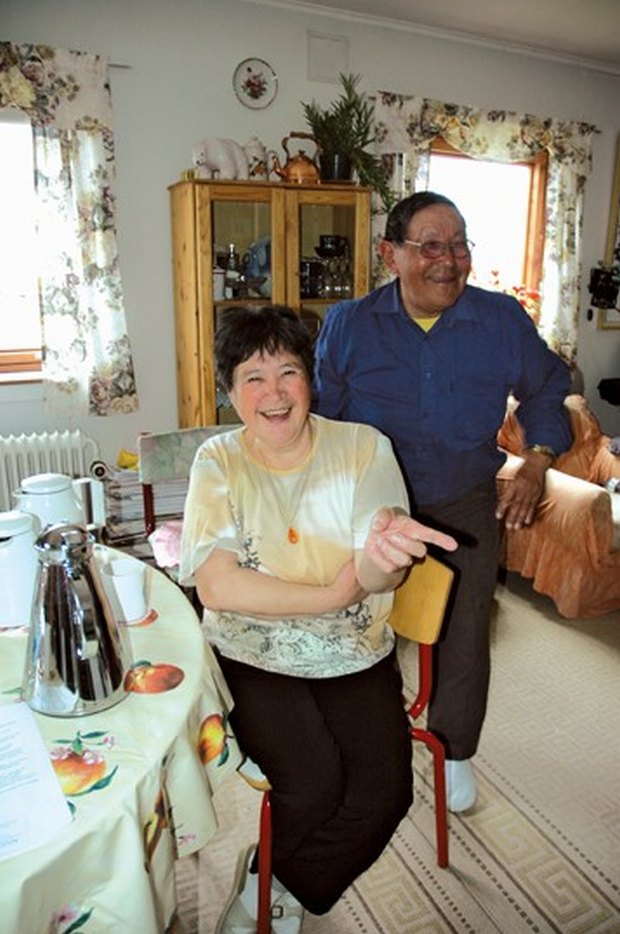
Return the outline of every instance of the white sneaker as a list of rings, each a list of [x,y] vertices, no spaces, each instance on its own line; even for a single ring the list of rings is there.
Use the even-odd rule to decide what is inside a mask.
[[[256,926],[258,895],[258,873],[250,873],[249,870],[256,848],[253,844],[245,853],[240,854],[237,864],[232,893],[216,928],[216,934],[255,934]]]
[[[457,813],[467,810],[475,804],[477,796],[477,783],[470,760],[450,760],[446,759],[445,764],[447,807],[450,812]]]
[[[216,934],[255,934],[258,914],[258,873],[250,873],[249,868],[253,859],[256,848],[253,844],[246,852],[241,854],[238,861],[232,893],[216,929]],[[272,876],[271,895],[272,900],[271,911],[271,926],[272,934],[296,934],[300,931],[304,910],[300,903],[284,887],[276,878]]]
[[[274,934],[297,934],[301,929],[304,914],[304,910],[300,902],[288,891],[284,890],[282,894],[278,895],[272,903],[271,914],[271,929]],[[280,883],[275,880],[276,884],[282,888]]]

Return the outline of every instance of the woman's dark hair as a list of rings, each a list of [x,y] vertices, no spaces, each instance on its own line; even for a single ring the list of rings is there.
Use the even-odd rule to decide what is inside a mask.
[[[414,215],[425,208],[438,204],[446,205],[454,210],[461,219],[465,231],[466,223],[461,213],[453,202],[445,196],[431,191],[421,191],[413,194],[399,201],[391,210],[387,219],[384,239],[401,245],[406,238],[410,221]]]
[[[296,313],[289,306],[270,305],[266,306],[233,306],[222,309],[219,314],[214,346],[217,377],[222,388],[228,392],[232,389],[235,368],[247,360],[256,352],[270,354],[284,351],[295,355],[301,359],[309,381],[312,381],[314,361],[312,337]]]

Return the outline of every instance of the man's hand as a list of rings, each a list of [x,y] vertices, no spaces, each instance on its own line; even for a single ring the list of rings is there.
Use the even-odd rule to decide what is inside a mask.
[[[532,523],[534,519],[536,508],[543,494],[546,470],[552,463],[551,458],[544,454],[526,452],[524,462],[513,479],[504,484],[496,512],[496,518],[504,520],[506,529],[519,529]]]

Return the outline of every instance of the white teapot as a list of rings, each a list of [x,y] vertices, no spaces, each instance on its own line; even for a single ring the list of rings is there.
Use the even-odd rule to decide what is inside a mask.
[[[37,555],[34,547],[35,535],[35,518],[31,514],[14,511],[0,512],[0,591],[2,598],[0,605],[0,628],[29,626],[33,601],[37,569]]]
[[[243,149],[248,160],[249,172],[249,179],[267,180],[269,176],[269,172],[268,161],[272,153],[267,151],[265,146],[258,137],[253,136],[244,144]]]
[[[103,484],[98,480],[86,477],[75,479],[61,473],[42,473],[23,479],[19,490],[13,493],[18,510],[32,514],[38,518],[40,528],[57,523],[81,524],[90,529],[98,529],[105,525],[105,500]]]

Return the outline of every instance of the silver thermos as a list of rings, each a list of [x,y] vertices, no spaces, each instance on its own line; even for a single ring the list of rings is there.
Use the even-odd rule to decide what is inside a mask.
[[[38,567],[21,696],[36,712],[61,717],[80,716],[102,711],[125,698],[124,678],[131,664],[131,652],[127,632],[118,626],[102,583],[93,548],[94,537],[81,525],[59,524],[46,527],[34,542],[38,557]]]

